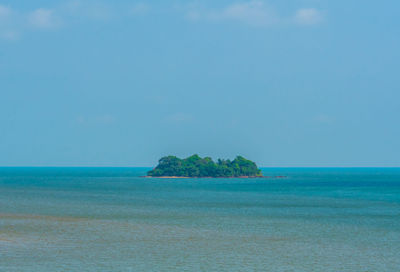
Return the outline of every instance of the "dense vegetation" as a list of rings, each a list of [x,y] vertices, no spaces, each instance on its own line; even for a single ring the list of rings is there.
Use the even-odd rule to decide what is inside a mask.
[[[262,176],[261,170],[257,168],[255,163],[241,156],[237,156],[233,161],[219,159],[216,163],[209,157],[202,158],[195,154],[185,159],[181,159],[174,156],[167,156],[160,159],[158,165],[152,170],[148,172],[148,176],[152,176],[156,177],[163,176],[196,177],[238,177],[243,176],[254,177],[258,177]]]

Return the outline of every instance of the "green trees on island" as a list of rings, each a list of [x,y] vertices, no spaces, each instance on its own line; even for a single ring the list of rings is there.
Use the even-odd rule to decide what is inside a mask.
[[[163,176],[196,177],[238,177],[242,176],[253,177],[258,177],[262,176],[261,170],[257,168],[255,163],[241,156],[237,156],[233,161],[219,159],[216,163],[209,157],[202,158],[196,154],[185,159],[181,159],[174,156],[167,156],[160,159],[158,165],[152,170],[148,172],[148,176],[152,176],[156,177]]]

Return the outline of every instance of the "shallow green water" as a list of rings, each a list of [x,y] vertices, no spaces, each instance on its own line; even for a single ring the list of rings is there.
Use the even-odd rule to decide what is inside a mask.
[[[363,169],[284,169],[264,169],[264,175],[286,175],[285,179],[148,179],[138,177],[147,171],[143,168],[0,168],[0,271],[400,271],[400,169],[367,168]]]

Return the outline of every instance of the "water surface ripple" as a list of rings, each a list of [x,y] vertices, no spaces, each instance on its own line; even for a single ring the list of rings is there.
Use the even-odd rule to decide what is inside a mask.
[[[278,168],[262,169],[265,175],[286,175],[286,179],[147,179],[139,177],[149,169],[143,168],[0,168],[0,271],[247,271],[400,271],[400,169],[392,168],[325,168]]]

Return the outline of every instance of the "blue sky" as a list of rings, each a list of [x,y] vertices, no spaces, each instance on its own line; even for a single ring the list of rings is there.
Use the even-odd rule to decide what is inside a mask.
[[[399,74],[400,52],[400,2],[392,0],[382,1],[332,1],[324,0],[260,1],[83,1],[43,1],[0,1],[0,166],[153,166],[162,155],[175,154],[182,157],[195,153],[230,159],[239,153],[263,166],[400,166],[400,78]]]

